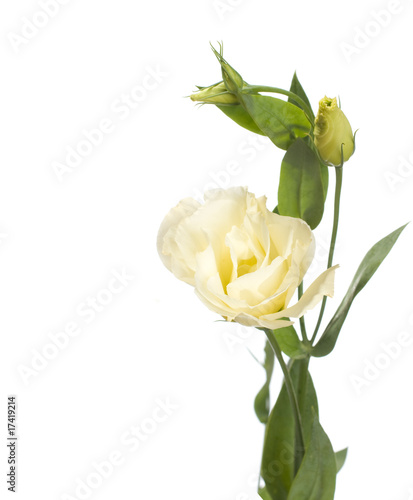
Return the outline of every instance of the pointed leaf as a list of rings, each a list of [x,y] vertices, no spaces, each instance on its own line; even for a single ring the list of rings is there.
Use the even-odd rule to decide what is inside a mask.
[[[293,359],[298,359],[306,357],[308,355],[308,351],[305,348],[303,343],[299,338],[295,329],[293,325],[275,330],[272,330],[282,351],[288,356]]]
[[[259,496],[264,500],[273,500],[266,489],[267,488],[260,488],[258,494],[259,492]]]
[[[311,113],[310,120],[314,121],[315,117],[309,100],[295,72],[291,83],[290,90],[292,92],[302,99],[307,105]],[[328,167],[324,163],[320,162],[321,177],[324,193],[324,201],[327,197],[329,174]],[[287,100],[295,104],[302,109],[303,109],[301,105],[293,100],[291,97]]]
[[[293,415],[285,384],[284,384],[267,423],[262,461],[261,475],[265,482],[267,491],[274,500],[286,500],[294,477],[294,458],[295,436],[295,427]],[[317,398],[310,374],[307,375],[304,395],[299,389],[303,371],[307,372],[308,360],[295,360],[290,363],[289,368],[292,379],[299,401],[305,441],[308,444],[314,418],[314,412],[318,414]]]
[[[294,475],[294,420],[288,396],[285,386],[284,384],[275,405],[270,415],[266,429],[262,461],[261,475],[265,482],[266,489],[273,499],[282,500],[286,500]]]
[[[328,168],[325,164],[320,162],[320,167],[322,186],[323,184],[324,198],[324,202],[326,199],[328,191],[329,177],[329,172]]]
[[[289,102],[284,101],[280,99],[268,96],[264,96],[259,94],[244,94],[240,93],[238,97],[244,107],[256,124],[271,140],[277,147],[285,150],[299,137],[304,137],[308,135],[311,129],[311,125],[302,109]]]
[[[267,340],[265,348],[265,360],[264,367],[266,371],[266,380],[263,386],[257,395],[254,402],[254,406],[255,412],[258,418],[261,423],[267,423],[270,409],[270,384],[273,372],[274,366],[274,353],[268,341]]]
[[[295,72],[291,83],[290,90],[292,92],[302,99],[307,105],[309,109],[310,109],[312,114],[311,118],[313,121],[315,117],[313,112],[311,106],[310,102],[297,76],[296,72]],[[302,107],[290,97],[288,101],[293,103],[300,107],[302,110]]]
[[[406,225],[404,225],[387,236],[374,245],[368,252],[361,263],[356,273],[344,298],[320,339],[320,340],[313,350],[312,355],[318,357],[322,357],[328,355],[333,349],[336,343],[343,324],[346,318],[353,301],[357,295],[369,281],[392,248]]]
[[[347,456],[348,448],[343,449],[335,453],[336,464],[337,468],[337,473],[341,470],[344,465]]]
[[[287,500],[333,500],[334,496],[337,470],[335,455],[329,439],[320,424],[317,416],[315,415],[310,444],[307,449],[301,466],[294,480],[288,496]]]
[[[312,114],[310,118],[314,121],[315,116],[312,110],[310,102],[295,72],[290,87],[290,91],[297,95],[306,103]],[[328,168],[325,164],[320,162],[320,166],[322,183],[324,192],[324,201],[327,196],[329,175]],[[294,102],[290,97],[289,99],[290,102]],[[301,107],[298,103],[294,103],[298,106]]]
[[[297,139],[295,143],[289,148],[284,157],[281,167],[280,181],[278,193],[278,208],[281,215],[289,216],[303,219],[309,224],[312,229],[316,228],[320,222],[322,218],[324,210],[324,191],[319,161],[317,156],[311,148],[301,139]]]
[[[306,359],[300,360],[296,383],[296,393],[302,422],[305,447],[307,448],[311,438],[314,415],[318,416],[319,412],[317,396],[311,376],[308,370],[309,357]]]
[[[226,106],[222,105],[216,105],[224,114],[230,118],[239,125],[244,128],[256,134],[265,135],[260,129],[245,109],[240,105],[230,105]]]

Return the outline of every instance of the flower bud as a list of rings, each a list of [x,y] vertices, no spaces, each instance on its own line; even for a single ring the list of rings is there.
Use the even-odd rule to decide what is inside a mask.
[[[208,87],[199,87],[199,91],[195,93],[190,96],[191,100],[196,102],[207,103],[218,105],[234,105],[239,104],[238,98],[232,93],[228,91],[223,81]]]
[[[224,58],[222,53],[223,49],[222,45],[220,43],[220,53],[211,45],[211,47],[221,66],[222,75],[225,86],[229,92],[236,93],[243,88],[244,82],[240,74],[231,66],[227,62]]]
[[[338,105],[336,98],[330,98],[324,97],[319,103],[319,110],[315,120],[314,137],[314,141],[321,157],[325,162],[336,166],[341,165],[342,159],[342,149],[343,151],[343,161],[347,161],[355,151],[355,141],[351,126],[347,118]]]

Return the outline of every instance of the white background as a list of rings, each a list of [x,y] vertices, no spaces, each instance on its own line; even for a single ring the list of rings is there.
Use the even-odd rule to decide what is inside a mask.
[[[264,431],[253,414],[252,401],[264,380],[264,373],[247,349],[262,357],[263,335],[221,322],[196,299],[191,288],[174,278],[160,263],[156,250],[156,230],[167,211],[185,196],[197,196],[215,176],[221,184],[246,185],[257,195],[267,194],[271,210],[275,203],[282,152],[266,142],[244,131],[211,106],[198,109],[185,97],[198,85],[208,85],[220,80],[219,66],[209,47],[209,41],[224,40],[226,58],[249,83],[288,87],[295,69],[315,109],[322,96],[339,96],[354,129],[359,128],[356,155],[345,165],[341,223],[335,262],[342,265],[336,276],[336,296],[328,306],[326,318],[335,311],[364,253],[379,239],[412,218],[413,158],[411,46],[413,42],[411,2],[364,1],[330,2],[276,2],[260,0],[134,1],[62,0],[48,18],[36,0],[3,0],[0,9],[1,50],[0,315],[1,337],[1,498],[12,497],[6,486],[6,403],[9,393],[18,396],[19,476],[17,497],[26,500],[166,498],[236,500],[257,499],[253,477],[258,471]],[[336,499],[409,500],[413,492],[412,465],[413,304],[411,299],[413,231],[409,226],[377,274],[355,302],[333,355],[312,362],[312,370],[319,396],[321,420],[336,449],[350,446],[348,461],[339,476]],[[64,162],[69,148],[77,148],[85,133],[100,126],[102,119],[111,132],[59,180],[53,165]],[[315,232],[319,245],[313,275],[324,270],[331,218],[333,185],[331,181],[325,220]],[[408,334],[410,345],[397,348],[391,361],[383,346],[396,341],[402,331]],[[128,277],[112,297],[105,291],[115,271]],[[93,464],[109,461],[118,451],[116,466],[106,469],[106,478],[97,475]],[[107,303],[93,316],[86,301],[96,296]],[[74,321],[80,330],[75,338],[57,334]],[[133,442],[129,433],[132,425],[147,429]],[[378,369],[365,378],[366,365],[376,363],[389,366]],[[224,174],[229,161],[239,166],[238,175]],[[157,409],[160,400],[174,406],[168,414]],[[66,345],[60,349],[50,347],[52,334]],[[278,369],[273,384],[275,397],[282,379]],[[120,100],[130,95],[132,107],[120,108]],[[45,26],[30,30],[24,18]],[[164,422],[151,421],[154,411]],[[357,391],[355,377],[365,382]],[[78,488],[86,480],[93,489]]]

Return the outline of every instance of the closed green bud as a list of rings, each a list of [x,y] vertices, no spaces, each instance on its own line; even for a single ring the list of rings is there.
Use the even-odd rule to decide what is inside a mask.
[[[355,141],[351,126],[347,118],[337,103],[337,99],[324,97],[319,103],[319,110],[315,120],[314,137],[314,141],[321,157],[325,162],[335,166],[341,165],[341,163],[346,161],[353,155],[355,148]]]
[[[238,98],[232,93],[228,91],[223,81],[216,84],[208,87],[199,87],[199,91],[195,93],[190,96],[191,100],[202,103],[208,103],[218,105],[234,105],[239,104]]]
[[[224,58],[222,53],[223,49],[222,44],[220,44],[220,53],[211,45],[211,47],[221,66],[223,81],[227,90],[235,94],[243,88],[244,82],[240,74],[231,66],[227,62]]]

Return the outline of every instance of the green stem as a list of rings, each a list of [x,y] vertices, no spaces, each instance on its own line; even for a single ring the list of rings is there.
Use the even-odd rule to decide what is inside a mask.
[[[297,393],[297,397],[299,409],[302,415],[305,408],[306,401],[307,387],[308,376],[309,372],[309,368],[310,356],[307,356],[305,359],[301,360],[302,365],[299,376]]]
[[[266,328],[262,328],[266,335],[270,344],[274,351],[276,357],[279,362],[284,375],[284,382],[286,387],[290,402],[294,418],[296,430],[295,434],[296,438],[295,455],[295,472],[296,474],[303,458],[305,450],[304,443],[304,436],[300,412],[297,398],[291,378],[288,368],[284,360],[280,347],[272,330]]]
[[[339,220],[340,202],[342,183],[343,174],[343,170],[342,165],[335,167],[336,177],[335,197],[334,206],[334,217],[332,233],[329,252],[327,268],[330,268],[332,264],[336,242]],[[319,316],[315,329],[314,333],[311,339],[311,343],[313,343],[316,337],[320,327],[325,309],[326,306],[327,296],[324,296],[323,298]]]
[[[299,320],[301,332],[302,334],[304,343],[307,345],[309,344],[309,340],[307,334],[306,329],[304,316],[302,316]],[[299,301],[303,294],[303,281],[299,284],[298,291],[298,299]]]
[[[276,93],[287,96],[296,102],[304,111],[313,127],[314,125],[314,114],[312,110],[304,100],[294,93],[280,88],[267,86],[253,85],[247,85],[243,90],[251,91],[256,92],[263,92]]]

